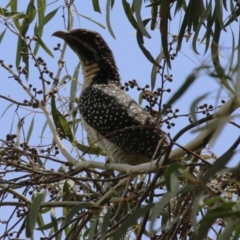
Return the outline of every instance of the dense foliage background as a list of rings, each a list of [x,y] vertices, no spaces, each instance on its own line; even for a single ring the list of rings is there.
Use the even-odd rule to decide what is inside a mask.
[[[240,123],[239,118],[240,96],[239,35],[240,2],[231,0],[159,0],[145,1],[139,0],[73,1],[54,1],[38,0],[22,1],[12,0],[0,2],[0,106],[1,122],[0,137],[0,239],[32,238],[39,239],[203,239],[238,239],[240,234],[239,175],[239,163]],[[81,117],[78,111],[78,97],[83,83],[79,59],[58,39],[50,37],[53,32],[64,29],[68,30],[81,27],[92,29],[101,33],[115,54],[125,90],[153,115],[169,136],[170,145],[166,155],[151,163],[134,166],[113,163],[101,149],[87,137],[81,126]]]

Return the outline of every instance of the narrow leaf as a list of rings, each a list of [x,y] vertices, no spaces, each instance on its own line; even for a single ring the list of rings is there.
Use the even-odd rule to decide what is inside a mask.
[[[137,21],[138,27],[143,35],[149,38],[151,38],[151,37],[147,31],[145,27],[146,24],[143,23],[141,15],[142,0],[134,0],[133,5],[134,3],[134,8]]]
[[[5,110],[3,112],[1,116],[1,119],[3,117],[8,110],[8,109],[14,105],[16,104],[12,103],[10,104],[9,104]]]
[[[39,44],[45,51],[49,56],[54,57],[54,56],[47,46],[45,44],[41,39],[41,37],[37,34],[36,36],[38,37],[37,41]]]
[[[87,16],[77,13],[77,14],[83,18],[84,18],[92,22],[93,23],[94,23],[104,29],[105,29],[105,26],[100,23],[93,20]]]
[[[153,208],[154,204],[151,203],[143,207],[139,207],[136,211],[131,214],[130,217],[125,220],[119,228],[118,228],[113,236],[113,240],[117,240],[121,239],[121,238],[125,233],[126,235],[127,229],[128,229],[132,226],[136,224],[138,219],[146,214],[149,210]]]
[[[144,42],[142,33],[138,27],[137,31],[137,35],[136,33],[137,39],[137,41],[139,46],[143,53],[149,61],[159,67],[161,66],[155,61],[155,60],[151,54],[144,46]],[[143,21],[144,25],[145,25],[152,19],[147,19]]]
[[[53,222],[52,221],[44,225],[42,225],[37,228],[34,229],[36,230],[42,230],[40,231],[45,230],[47,230],[52,228],[53,226]],[[55,220],[58,222],[63,222],[63,217],[60,217]]]
[[[99,5],[99,1],[97,0],[92,0],[92,3],[94,11],[97,12],[101,13],[101,10]]]
[[[171,69],[170,57],[169,53],[168,44],[168,19],[170,4],[170,0],[163,0],[160,9],[160,31],[161,35],[162,47],[167,64],[170,69]]]
[[[99,155],[106,156],[106,153],[103,152],[101,148],[94,146],[86,146],[82,144],[77,142],[76,145],[79,150],[84,153],[96,155]]]
[[[11,0],[10,3],[11,8],[11,12],[17,12],[17,5],[18,1],[16,0]],[[19,32],[21,29],[20,28],[20,24],[17,18],[14,18],[13,20],[15,25]]]
[[[53,226],[54,232],[57,232],[58,230],[58,224],[56,216],[56,212],[55,208],[52,208],[51,211],[51,215],[50,213],[52,224],[53,222]],[[58,233],[55,238],[56,240],[60,240],[59,235]]]
[[[104,240],[107,232],[107,228],[108,229],[111,217],[111,216],[112,211],[110,207],[104,217],[101,229],[101,239],[99,240]]]
[[[42,37],[43,28],[42,24],[43,26],[44,15],[46,7],[46,0],[37,0],[37,5],[38,9],[37,14],[38,12],[38,24],[35,25],[34,32],[35,37],[38,34],[39,39],[40,38]],[[38,51],[39,47],[40,46],[38,41],[37,40],[34,48],[34,55],[36,55]]]
[[[152,13],[151,28],[150,26],[151,30],[154,30],[156,26],[158,17],[157,14],[158,16],[158,10],[159,12],[158,7],[158,5],[154,5],[153,7],[152,5]]]
[[[193,74],[190,74],[187,78],[184,83],[172,97],[168,102],[167,101],[166,108],[168,108],[170,106],[183,95],[188,88],[192,85],[196,78],[196,76],[193,72]]]
[[[221,29],[220,25],[218,21],[215,22],[215,27],[214,34],[211,46],[211,54],[213,62],[214,68],[220,80],[223,85],[227,89],[233,94],[234,94],[234,91],[229,84],[223,68],[221,66],[219,59],[219,43],[220,39]]]
[[[45,192],[38,194],[34,199],[31,206],[30,210],[27,217],[26,228],[26,236],[28,237],[32,237],[32,234],[35,227],[38,213],[40,209],[41,205],[44,201],[46,194]]]
[[[153,63],[151,74],[151,91],[152,89],[152,92],[155,87],[156,80],[157,74],[159,71],[159,67],[154,64]],[[163,52],[162,49],[160,53],[157,57],[155,61],[160,65],[161,60],[162,61],[163,56]]]
[[[69,113],[72,118],[72,127],[74,134],[76,131],[76,111],[74,111],[74,106],[76,95],[78,82],[78,78],[80,67],[80,62],[79,62],[75,69],[71,83],[70,92],[70,96],[69,107],[70,111]]]
[[[215,176],[214,175],[218,172],[221,171],[225,166],[231,159],[235,153],[236,152],[227,152],[225,153],[215,161],[211,168],[209,168],[205,175],[202,177],[201,181],[205,183],[207,183],[210,178]]]
[[[27,144],[29,142],[32,132],[32,131],[34,127],[34,123],[35,115],[34,115],[31,122],[27,135],[26,140]]]
[[[52,11],[44,17],[42,24],[42,26],[46,25],[55,15],[57,12],[59,8],[56,9]]]
[[[94,240],[95,238],[94,237],[96,229],[96,228],[98,221],[98,217],[97,217],[94,222],[91,222],[90,227],[89,234],[88,235],[88,239],[90,240]]]
[[[190,112],[193,119],[194,121],[198,120],[196,118],[196,110],[198,105],[200,101],[206,98],[209,93],[206,93],[202,95],[193,101],[190,107]]]
[[[182,165],[179,163],[175,163],[171,165],[170,165],[165,172],[164,175],[166,186],[168,190],[168,191],[172,191],[173,189],[171,188],[172,184],[172,180],[171,175],[174,174],[179,173],[178,169],[184,169]]]
[[[44,132],[48,124],[46,120],[45,122],[42,129],[40,137],[41,141],[41,145],[42,144],[42,140]]]
[[[73,144],[75,139],[71,131],[71,129],[68,123],[63,115],[57,110],[55,102],[55,98],[53,96],[51,99],[51,107],[53,119],[54,123],[56,127],[56,128],[60,129],[63,135],[63,136],[61,137],[66,138]]]
[[[16,136],[17,134],[16,142],[17,147],[20,143],[20,131],[23,125],[25,118],[26,117],[24,117],[20,119],[17,125]]]
[[[5,28],[5,29],[0,35],[0,44],[6,32],[7,28]]]
[[[65,225],[68,225],[69,224],[71,220],[74,216],[76,214],[81,210],[83,209],[87,209],[93,207],[94,205],[93,203],[89,203],[85,202],[87,203],[82,203],[72,208],[70,212],[69,210],[69,213],[68,213],[64,222]]]
[[[110,33],[114,39],[116,39],[111,26],[110,18],[111,4],[111,0],[107,0],[106,9],[106,19],[107,27]]]
[[[122,0],[123,7],[126,15],[129,21],[133,27],[137,30],[138,28],[138,24],[134,17],[132,12],[131,9],[130,5],[126,0]]]
[[[70,108],[72,108],[72,105],[75,101],[76,94],[77,90],[78,78],[80,67],[80,61],[77,66],[76,65],[75,69],[71,83],[70,92]]]

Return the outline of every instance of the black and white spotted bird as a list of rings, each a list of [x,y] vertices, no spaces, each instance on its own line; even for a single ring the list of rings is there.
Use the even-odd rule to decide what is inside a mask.
[[[121,89],[120,78],[116,64],[112,52],[100,34],[96,32],[84,29],[76,29],[69,31],[58,31],[52,34],[64,40],[73,51],[77,54],[80,59],[84,78],[84,82],[79,101],[79,106],[82,124],[89,137],[99,145],[111,158],[116,163],[127,163],[133,165],[145,163],[160,156],[168,144],[166,135],[155,122],[152,116],[148,113],[123,90]]]

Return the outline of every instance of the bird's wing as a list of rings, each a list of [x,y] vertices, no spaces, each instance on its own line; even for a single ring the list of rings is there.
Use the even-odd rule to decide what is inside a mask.
[[[95,84],[84,90],[80,98],[79,107],[80,105],[80,111],[85,121],[94,129],[110,141],[126,149],[127,150],[136,152],[148,157],[151,157],[159,143],[165,134],[161,131],[158,125],[156,125],[152,117],[123,90],[113,84]]]

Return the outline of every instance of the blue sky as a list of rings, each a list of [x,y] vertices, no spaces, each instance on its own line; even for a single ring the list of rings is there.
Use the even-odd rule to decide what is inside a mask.
[[[111,23],[116,39],[113,39],[107,29],[103,29],[91,22],[81,17],[78,18],[73,9],[74,19],[74,28],[87,28],[99,32],[107,42],[114,54],[120,73],[123,82],[130,80],[135,79],[143,86],[150,82],[152,65],[145,57],[137,45],[135,31],[128,21],[124,13],[121,5],[121,1],[115,1],[115,5],[111,14]],[[183,41],[182,48],[177,57],[172,63],[172,69],[168,72],[173,75],[173,82],[168,86],[172,91],[166,94],[164,98],[166,102],[178,88],[182,85],[186,78],[194,69],[202,64],[211,64],[209,53],[203,55],[205,44],[199,46],[199,56],[192,53],[191,38],[187,43]],[[206,73],[202,72],[197,80],[179,101],[174,104],[174,108],[180,109],[180,113],[185,114],[189,113],[191,104],[195,99],[207,92],[210,93],[202,103],[208,103],[215,106],[220,104],[220,99],[227,100],[230,96],[224,88],[220,93],[220,98],[216,104],[216,96],[218,95],[219,85],[217,80],[208,77]],[[57,71],[57,63],[60,53],[53,50],[57,43],[63,44],[62,40],[51,36],[54,31],[64,29],[64,25],[62,17],[63,11],[61,7],[54,18],[44,29],[43,40],[54,55],[54,59],[47,55],[42,50],[36,55],[44,57],[48,67],[53,72]],[[8,96],[21,102],[27,98],[26,95],[19,85],[12,79],[7,77],[10,75],[2,68],[0,70],[0,78],[1,84],[0,95]],[[3,59],[6,63],[15,66],[15,61],[17,37],[8,30],[0,46],[0,59]],[[236,138],[238,134],[234,127],[230,126],[223,130],[218,141],[211,147],[218,157],[232,144],[231,140]],[[105,25],[105,1],[101,1],[102,14],[97,13],[92,11],[92,1],[75,1],[76,7],[79,13],[86,16],[90,16],[93,20]],[[15,113],[15,107],[11,107],[0,119],[1,126],[0,133],[0,138],[5,139],[5,135],[9,133],[12,127],[12,133],[16,133],[18,119]],[[39,144],[39,138],[44,122],[38,109],[19,110],[20,118],[28,114],[30,115],[25,119],[26,125],[30,123],[34,114],[33,111],[36,111],[36,117],[35,126],[37,126],[35,133],[31,138],[32,144]],[[152,31],[148,29],[152,39],[145,39],[145,45],[155,58],[160,52],[161,44],[158,30]],[[227,66],[232,42],[230,29],[223,36],[221,42],[223,47],[221,50],[223,66]],[[65,59],[67,66],[68,73],[72,75],[79,61],[76,56],[68,47]],[[181,129],[188,124],[188,118],[178,118],[175,122],[177,126],[170,130],[164,129],[173,136]],[[41,83],[38,78],[38,73],[32,65],[29,80],[30,83],[37,87],[41,88]],[[170,23],[169,33],[173,34],[178,34],[181,16]],[[57,1],[52,3],[48,1],[49,5],[46,9],[46,14],[60,6],[65,1]],[[10,103],[0,98],[0,117]],[[183,136],[178,143],[182,144],[188,142],[194,136],[191,132]],[[139,92],[130,89],[129,93],[134,99],[138,101]],[[150,8],[143,9],[142,14],[144,19],[150,16]],[[23,0],[19,2],[19,12],[23,11],[27,2]],[[0,17],[0,35],[5,28],[4,21]],[[233,31],[237,38],[238,28],[238,24],[233,24]],[[62,93],[69,96],[69,84],[66,90],[62,89]],[[8,1],[2,0],[0,3],[0,7],[4,7]],[[45,137],[51,139],[51,133],[46,130]],[[30,29],[27,35],[33,36],[33,29]],[[3,216],[4,212],[4,208],[0,208],[0,215]],[[79,82],[82,83],[82,75],[79,73]],[[160,83],[160,77],[158,77],[156,84]],[[67,73],[63,70],[62,77]],[[11,122],[13,117],[15,119],[13,123]],[[199,118],[205,116],[200,114]],[[2,228],[0,224],[0,233]]]

